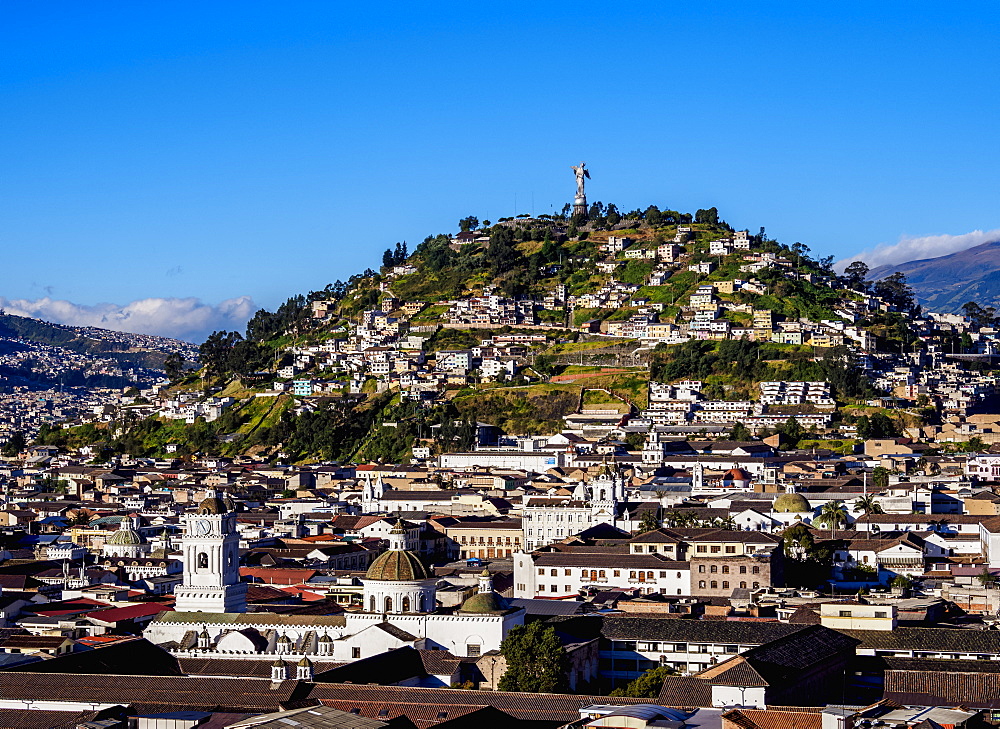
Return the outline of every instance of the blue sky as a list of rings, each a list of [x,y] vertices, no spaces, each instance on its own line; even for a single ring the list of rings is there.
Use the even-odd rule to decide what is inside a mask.
[[[689,211],[715,205],[728,222],[845,259],[881,245],[884,259],[943,252],[983,239],[965,234],[1000,228],[997,188],[998,6],[994,3],[436,3],[432,5],[311,2],[36,3],[12,0],[0,5],[0,246],[0,305],[45,317],[198,338],[215,326],[237,327],[255,306],[272,308],[288,297],[377,265],[386,246],[454,229],[460,216],[488,218],[558,209],[573,196],[572,165],[584,159],[593,173],[587,196],[628,209],[652,204]]]

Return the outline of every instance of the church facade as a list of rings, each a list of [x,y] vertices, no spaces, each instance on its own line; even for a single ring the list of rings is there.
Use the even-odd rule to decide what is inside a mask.
[[[176,610],[159,615],[146,629],[143,636],[180,657],[209,657],[289,661],[319,659],[340,662],[356,660],[406,646],[422,649],[444,649],[457,656],[475,656],[497,649],[510,628],[523,623],[524,609],[514,608],[493,591],[488,573],[480,577],[479,591],[456,610],[446,611],[436,606],[436,581],[415,554],[405,549],[405,533],[400,523],[389,533],[389,548],[372,563],[363,579],[363,610],[323,616],[246,612],[246,584],[239,581],[235,512],[221,499],[210,493],[194,513],[185,516],[183,584],[176,589]]]

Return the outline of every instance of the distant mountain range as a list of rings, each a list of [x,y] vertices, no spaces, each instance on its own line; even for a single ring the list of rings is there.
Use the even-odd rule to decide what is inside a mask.
[[[940,257],[876,267],[868,276],[875,281],[898,271],[904,273],[919,303],[929,310],[945,313],[957,313],[965,302],[974,301],[980,305],[1000,308],[1000,239]]]

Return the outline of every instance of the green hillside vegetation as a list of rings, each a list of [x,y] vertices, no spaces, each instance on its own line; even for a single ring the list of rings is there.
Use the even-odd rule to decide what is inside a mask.
[[[168,443],[180,444],[182,453],[215,452],[232,455],[247,452],[289,461],[334,460],[407,461],[418,442],[437,452],[471,447],[477,421],[491,424],[510,434],[550,434],[562,429],[565,416],[584,406],[646,407],[650,381],[703,380],[708,397],[736,400],[756,399],[760,380],[829,380],[838,404],[859,407],[876,392],[842,347],[829,349],[744,341],[698,341],[640,349],[637,341],[588,335],[576,330],[505,327],[492,329],[441,328],[421,332],[424,352],[431,356],[444,350],[468,349],[497,334],[521,331],[545,335],[545,342],[531,344],[522,372],[510,382],[448,383],[444,398],[428,405],[401,399],[394,383],[386,389],[369,376],[362,386],[367,397],[256,397],[255,390],[269,386],[277,366],[290,359],[287,349],[345,337],[367,309],[399,307],[393,314],[403,318],[403,303],[425,304],[408,322],[413,326],[440,325],[451,300],[492,292],[511,298],[543,298],[563,283],[571,295],[595,294],[615,280],[641,288],[615,308],[575,308],[570,319],[575,328],[590,320],[621,321],[641,311],[634,300],[647,299],[658,306],[660,322],[679,322],[688,298],[700,284],[754,278],[767,289],[765,295],[742,291],[719,295],[724,301],[772,311],[776,319],[834,319],[838,290],[789,276],[785,269],[769,268],[753,274],[739,271],[747,260],[740,251],[727,256],[709,255],[709,242],[734,233],[713,208],[688,214],[652,206],[627,212],[595,202],[587,220],[567,214],[503,220],[480,228],[474,216],[462,220],[462,227],[489,241],[459,244],[446,235],[428,236],[410,252],[404,243],[384,251],[380,270],[370,269],[320,290],[291,297],[274,312],[258,311],[243,332],[214,332],[199,349],[204,369],[174,383],[176,389],[208,387],[215,395],[236,397],[239,402],[215,422],[190,425],[151,418],[98,429],[49,430],[45,437],[53,442],[80,444],[101,434],[118,452],[160,457]],[[663,286],[648,286],[649,275],[663,264],[618,254],[615,274],[601,273],[596,263],[609,257],[599,249],[611,235],[631,237],[633,247],[650,249],[674,239],[680,226],[691,228],[691,236],[681,236],[682,259],[672,265]],[[802,244],[786,246],[768,238],[763,229],[754,238],[754,252],[769,252],[789,260],[797,272],[830,278],[832,259],[813,260]],[[868,322],[881,342],[906,344],[910,336],[902,314],[877,314]],[[889,427],[862,411],[845,414],[845,420],[879,433]],[[567,310],[555,308],[538,312],[540,321],[563,323]],[[347,367],[342,372],[308,370],[308,378],[347,380]],[[687,271],[688,264],[708,260],[718,267],[707,275]],[[732,323],[745,326],[753,322],[749,309],[726,314]],[[313,302],[327,302],[328,317],[314,317]],[[415,266],[416,272],[395,276],[394,266]],[[834,448],[854,447],[845,440]]]

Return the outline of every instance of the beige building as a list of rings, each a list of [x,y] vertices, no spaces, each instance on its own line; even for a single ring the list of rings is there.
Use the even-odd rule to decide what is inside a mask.
[[[839,602],[823,603],[820,607],[821,624],[825,627],[837,630],[873,630],[890,631],[895,629],[897,625],[897,611],[896,606],[868,604],[851,600]]]
[[[449,553],[463,559],[474,557],[485,559],[510,558],[514,552],[522,551],[522,524],[520,520],[462,522],[446,527],[446,534],[450,540]]]

